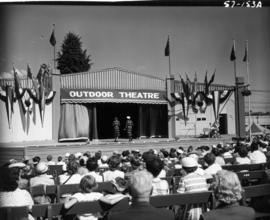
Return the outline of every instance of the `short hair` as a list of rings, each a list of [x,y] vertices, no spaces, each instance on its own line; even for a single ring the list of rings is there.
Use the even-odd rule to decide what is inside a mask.
[[[67,170],[68,174],[73,175],[71,174],[75,174],[78,170],[79,166],[79,163],[77,161],[73,160],[71,162],[70,160],[67,164]]]
[[[156,157],[155,157],[151,160],[146,161],[146,169],[155,177],[157,177],[163,168],[163,163],[160,158]]]
[[[86,164],[86,168],[90,171],[95,171],[98,167],[98,163],[95,157],[91,157],[87,160]]]
[[[119,166],[121,161],[119,157],[117,156],[114,156],[110,157],[108,162],[109,168],[113,169],[117,169]]]
[[[215,196],[219,202],[226,204],[231,204],[240,201],[242,197],[242,192],[243,192],[241,184],[237,174],[231,171],[225,170],[219,170],[215,176],[213,185]]]
[[[139,167],[141,164],[139,159],[135,158],[131,158],[130,162],[132,167],[135,169]]]
[[[62,159],[62,156],[58,156],[58,162],[62,161],[63,157]]]
[[[1,167],[0,176],[1,174],[0,187],[0,191],[5,192],[10,192],[16,190],[18,186],[18,182],[20,173],[20,168],[16,167],[11,168],[5,167]]]
[[[152,189],[152,181],[153,177],[152,176],[149,172],[145,170],[140,170],[142,171],[137,171],[130,177],[129,182],[128,184],[130,193],[133,198],[146,198],[150,196]]]
[[[47,157],[47,161],[52,161],[53,157],[50,153]]]
[[[216,156],[212,153],[207,153],[204,157],[205,162],[209,165],[211,165],[215,163]]]
[[[97,189],[98,186],[94,177],[90,175],[86,175],[81,179],[80,183],[80,187],[82,191],[82,192],[87,193],[89,193],[96,189]]]
[[[258,150],[259,149],[259,145],[258,142],[252,142],[251,146],[250,147],[250,148],[252,152]]]
[[[211,152],[216,156],[220,156],[221,154],[221,150],[218,148],[213,148]]]
[[[246,157],[248,154],[248,149],[245,147],[247,146],[241,145],[238,150],[238,153],[240,157]]]

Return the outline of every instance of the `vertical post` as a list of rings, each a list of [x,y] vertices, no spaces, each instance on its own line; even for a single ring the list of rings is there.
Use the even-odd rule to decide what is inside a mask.
[[[52,90],[56,92],[56,94],[52,103],[52,138],[54,141],[58,141],[59,136],[59,132],[60,114],[60,105],[61,107],[60,98],[60,74],[58,70],[57,73],[55,69],[54,68],[54,72],[52,75]]]
[[[246,41],[246,67],[247,77],[248,85],[250,84],[249,73],[249,65],[248,50],[248,41]],[[250,108],[250,96],[248,96],[248,117],[249,133],[249,137],[251,141],[251,127],[250,129],[251,123]]]
[[[173,106],[168,102],[167,106],[168,112],[168,138],[171,139],[175,139],[176,134],[175,129],[175,106]],[[170,75],[166,79],[166,94],[169,101],[172,101],[171,93],[174,93],[174,76]]]
[[[234,56],[233,62],[234,66],[234,70],[235,86],[235,109],[236,125],[236,137],[239,138],[240,136],[240,129],[239,108],[239,98],[238,94],[239,95],[237,79],[236,68],[236,59]],[[235,53],[235,40],[233,40],[233,52]],[[232,61],[232,56],[231,59]],[[235,54],[233,55],[235,56]]]
[[[168,57],[169,63],[169,74],[171,77],[171,65],[170,56],[170,52]]]
[[[238,99],[236,105],[237,103],[237,113],[236,118],[237,116],[238,130],[237,137],[242,138],[246,137],[245,136],[245,106],[244,97],[242,94],[245,88],[244,87],[244,78],[242,77],[237,77],[236,79],[237,93],[237,97]]]
[[[55,45],[54,47],[54,69],[56,69],[56,64],[55,61],[56,63],[55,54]]]

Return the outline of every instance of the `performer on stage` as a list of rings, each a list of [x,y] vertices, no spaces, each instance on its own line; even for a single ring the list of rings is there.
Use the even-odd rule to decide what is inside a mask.
[[[115,117],[113,123],[112,124],[114,132],[115,143],[116,142],[118,142],[118,139],[120,135],[120,122],[117,117]]]
[[[132,141],[132,135],[133,125],[134,127],[133,121],[132,121],[130,116],[125,117],[127,118],[125,129],[127,132],[127,136],[128,134],[129,141]]]

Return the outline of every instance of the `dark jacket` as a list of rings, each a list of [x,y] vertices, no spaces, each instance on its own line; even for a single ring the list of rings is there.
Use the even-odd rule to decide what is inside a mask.
[[[137,202],[133,204],[127,209],[122,211],[110,213],[108,217],[108,220],[174,220],[174,216],[172,212],[169,210],[161,208],[156,208],[150,205],[149,203],[145,202]]]
[[[255,212],[252,208],[243,206],[241,206],[237,203],[230,205],[224,205],[217,208],[208,212],[202,214],[200,220],[254,220],[255,218]]]

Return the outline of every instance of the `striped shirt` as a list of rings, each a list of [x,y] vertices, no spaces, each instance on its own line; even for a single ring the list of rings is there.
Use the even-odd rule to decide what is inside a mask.
[[[191,173],[190,173],[180,179],[179,186],[179,187],[177,190],[178,193],[193,192],[197,192],[206,191],[208,190],[208,186],[206,180],[206,178],[202,175],[199,174],[195,172]],[[187,211],[185,216],[182,215],[179,219],[188,220],[199,220],[201,213],[202,215],[202,210],[200,206],[196,204],[194,205],[189,205],[186,207],[188,211]]]
[[[208,190],[207,181],[206,183],[206,178],[203,176],[193,172],[194,173],[190,173],[180,179],[179,186],[179,187],[177,190],[178,193],[191,192],[195,192],[206,191]]]

